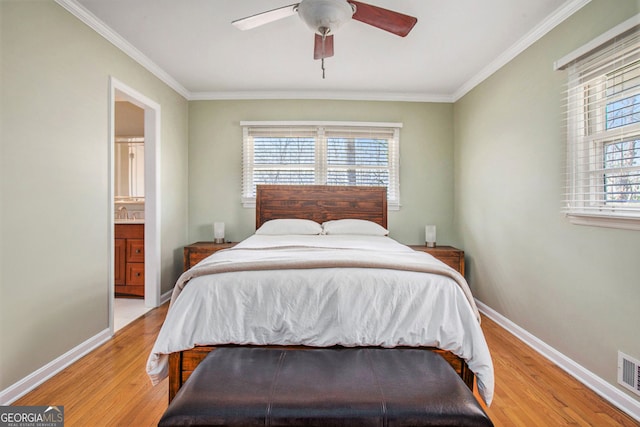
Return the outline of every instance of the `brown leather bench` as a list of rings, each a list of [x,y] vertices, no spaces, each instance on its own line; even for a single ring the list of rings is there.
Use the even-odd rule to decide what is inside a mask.
[[[442,357],[430,351],[415,349],[349,348],[285,350],[269,348],[225,347],[214,350],[201,362],[170,404],[158,426],[255,426],[295,426],[493,426],[491,421],[464,382]]]

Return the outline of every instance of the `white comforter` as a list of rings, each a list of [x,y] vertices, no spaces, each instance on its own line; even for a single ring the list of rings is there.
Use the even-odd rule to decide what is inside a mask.
[[[415,251],[387,237],[330,235],[314,236],[282,236],[254,235],[229,250],[219,251],[201,262],[194,269],[211,270],[240,263],[259,268],[246,271],[230,271],[198,276],[191,273],[178,281],[167,317],[148,359],[147,371],[154,385],[168,375],[168,354],[202,345],[231,344],[333,346],[432,346],[450,351],[464,359],[477,378],[479,391],[486,403],[490,405],[493,395],[494,379],[491,358],[477,316],[477,311],[466,282],[460,275],[428,254]],[[312,265],[319,260],[330,262],[332,258],[342,267],[300,268],[284,270],[265,267],[270,261],[278,265],[284,261]],[[350,258],[357,267],[343,267]],[[394,268],[375,268],[387,264]],[[432,270],[443,274],[423,272]]]

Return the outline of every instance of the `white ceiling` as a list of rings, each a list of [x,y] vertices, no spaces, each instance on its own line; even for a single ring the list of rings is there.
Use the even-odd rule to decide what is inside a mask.
[[[356,21],[347,22],[335,35],[335,56],[326,60],[326,79],[322,79],[320,61],[313,60],[313,35],[297,15],[247,31],[240,31],[231,25],[232,20],[293,3],[289,0],[55,0],[148,68],[188,99],[307,98],[376,99],[450,102],[457,99],[590,0],[370,0],[369,3],[417,17],[419,22],[405,39]]]

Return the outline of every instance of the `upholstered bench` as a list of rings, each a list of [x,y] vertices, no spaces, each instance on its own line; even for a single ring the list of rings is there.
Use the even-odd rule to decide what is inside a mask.
[[[492,426],[492,423],[469,389],[457,374],[442,357],[430,351],[417,349],[348,348],[284,350],[268,348],[224,347],[212,351],[197,367],[170,404],[158,426],[206,425],[211,426],[295,426]]]

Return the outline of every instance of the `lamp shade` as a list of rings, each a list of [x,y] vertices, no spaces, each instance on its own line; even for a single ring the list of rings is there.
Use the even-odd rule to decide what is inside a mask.
[[[426,225],[425,228],[425,241],[427,246],[430,247],[435,247],[436,245],[436,226],[434,225]]]
[[[224,243],[225,229],[225,223],[223,222],[214,222],[214,242],[217,243]]]

